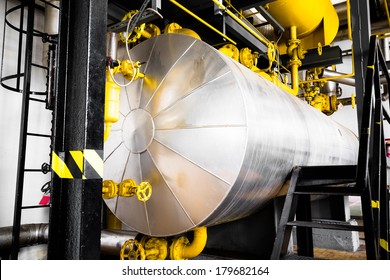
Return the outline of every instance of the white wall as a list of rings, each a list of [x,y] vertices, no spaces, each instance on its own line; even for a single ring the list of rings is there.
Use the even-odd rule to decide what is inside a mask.
[[[345,106],[330,116],[338,122],[352,130],[358,136],[357,112],[357,108],[353,109],[352,106]],[[347,74],[352,73],[352,57],[343,57],[343,64],[337,65],[337,71],[343,73]],[[355,88],[351,86],[340,84],[343,93],[342,98],[350,97],[353,93],[356,96]],[[347,40],[343,41],[337,42],[333,45],[339,46],[343,50],[347,50],[352,48],[352,41]],[[385,138],[390,138],[390,125],[386,122],[384,122],[384,134]],[[389,113],[389,105],[388,101],[383,103]]]
[[[13,225],[13,217],[18,159],[21,107],[22,97],[21,93],[10,91],[0,85],[0,129],[1,133],[0,144],[0,227],[9,226]],[[4,59],[0,56],[0,65],[3,65],[3,70],[2,77],[16,73],[18,38],[17,32],[7,27],[5,31],[6,39],[3,47],[3,39],[5,8],[6,0],[0,0],[0,54],[4,50]],[[42,138],[28,137],[26,159],[26,168],[39,168],[43,162],[49,162],[50,142],[49,138]],[[30,115],[28,131],[34,133],[50,134],[51,120],[51,111],[45,110],[45,104],[31,101],[30,106],[29,115]],[[36,173],[26,173],[25,180],[23,202],[24,205],[37,205],[42,197],[40,189],[43,184],[50,180],[50,174]],[[47,223],[49,210],[47,209],[39,209],[23,210],[22,215],[22,223]],[[44,91],[46,80],[44,70],[33,67],[32,84],[30,89],[38,91]],[[33,50],[33,62],[41,65],[42,55],[42,44],[40,38],[35,38]],[[42,12],[36,12],[35,27],[38,30],[43,30],[43,25],[44,21]],[[18,25],[19,14],[16,12],[11,14],[7,17],[11,22]],[[8,5],[13,4],[19,4],[19,1],[8,1]]]

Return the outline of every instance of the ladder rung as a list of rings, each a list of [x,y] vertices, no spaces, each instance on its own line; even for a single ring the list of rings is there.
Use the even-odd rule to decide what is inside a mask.
[[[24,169],[25,172],[42,172],[42,169]]]
[[[29,99],[30,101],[34,101],[44,103],[46,103],[46,101],[41,99],[33,98],[30,97]]]
[[[34,133],[27,133],[28,137],[29,136],[44,137],[51,138],[51,135],[42,134]]]
[[[29,209],[42,208],[46,208],[50,206],[51,205],[34,205],[30,206],[22,206],[21,209]]]
[[[287,223],[287,225],[292,226],[297,226],[310,228],[329,229],[337,230],[350,231],[364,231],[364,227],[362,226],[355,225],[337,224],[328,222],[318,221],[306,222],[308,221],[292,221]]]
[[[48,70],[48,67],[34,63],[31,63],[32,66],[43,69]]]

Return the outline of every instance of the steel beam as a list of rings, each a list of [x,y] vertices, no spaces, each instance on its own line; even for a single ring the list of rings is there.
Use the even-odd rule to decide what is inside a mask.
[[[60,12],[60,29],[57,61],[58,61],[56,86],[57,98],[55,105],[53,151],[58,154],[73,151],[93,150],[102,157],[104,124],[105,55],[107,11],[107,0],[88,0],[84,1],[70,0],[62,0]],[[100,259],[101,209],[102,202],[101,194],[102,178],[98,176],[85,176],[80,178],[68,179],[63,178],[53,172],[48,250],[48,259]],[[87,164],[84,157],[83,164],[85,173]]]
[[[357,108],[358,128],[360,128],[362,123],[363,102],[363,98],[365,85],[365,76],[367,64],[369,47],[369,43],[371,34],[370,13],[370,9],[369,0],[356,0],[351,2],[352,31],[354,51],[354,57],[356,88],[356,100]]]

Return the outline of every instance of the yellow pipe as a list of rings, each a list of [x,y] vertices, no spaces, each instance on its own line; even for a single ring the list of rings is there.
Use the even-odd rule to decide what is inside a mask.
[[[106,72],[105,96],[104,121],[105,123],[104,137],[104,141],[106,141],[110,134],[113,123],[117,122],[119,120],[120,94],[120,88],[114,81],[110,73],[111,69],[107,69]]]
[[[174,0],[168,0],[172,3],[190,15],[208,27],[217,33],[230,42],[235,45],[237,44],[236,42],[224,34],[214,27],[198,16],[186,8],[176,1]]]
[[[346,1],[347,7],[347,15],[348,31],[348,39],[351,40],[352,40],[352,30],[351,19],[350,4],[350,0],[348,0]]]
[[[252,29],[248,27],[248,25],[243,23],[241,19],[240,19],[233,13],[230,10],[226,9],[228,8],[216,0],[212,0],[213,2],[223,10],[239,24],[250,33],[260,41],[267,45],[270,43],[269,41],[262,37]],[[173,2],[171,0],[169,1]]]
[[[291,46],[293,47],[292,52],[292,56],[290,61],[291,67],[291,72],[292,88],[295,95],[297,95],[299,88],[299,76],[298,69],[301,62],[300,61],[298,55],[298,44],[296,44],[297,38],[297,30],[296,26],[292,26],[290,29],[290,39],[292,43]]]
[[[318,79],[302,81],[301,84],[312,83],[317,82],[321,82],[332,81],[332,80],[344,78],[356,76],[354,75],[356,74],[352,73],[350,74],[341,75],[332,77]]]
[[[175,239],[172,243],[170,247],[170,259],[175,260],[184,260],[194,258],[200,254],[206,246],[207,240],[207,227],[201,227],[194,229],[194,238],[191,244],[188,239],[184,236],[179,237]]]
[[[183,258],[193,258],[197,256],[202,252],[206,245],[207,241],[207,228],[205,227],[201,227],[194,230],[194,237],[193,242],[189,245],[184,247],[183,250]]]

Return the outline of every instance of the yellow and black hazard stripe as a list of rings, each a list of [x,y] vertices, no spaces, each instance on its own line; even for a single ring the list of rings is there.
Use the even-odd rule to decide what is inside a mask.
[[[103,166],[102,151],[93,150],[89,149],[80,150],[61,152],[52,151],[52,169],[60,178],[65,179],[98,179],[103,178]]]
[[[380,247],[386,251],[386,252],[390,252],[389,245],[389,243],[384,239],[380,239]]]

